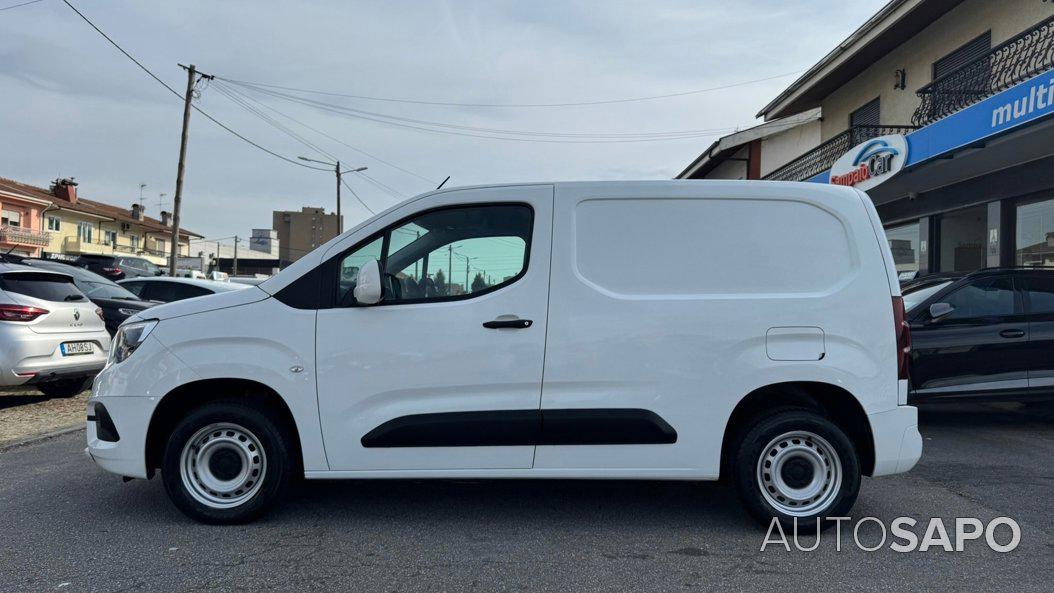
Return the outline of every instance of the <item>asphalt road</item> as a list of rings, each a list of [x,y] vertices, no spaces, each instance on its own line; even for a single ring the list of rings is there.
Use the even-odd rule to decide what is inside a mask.
[[[169,503],[158,480],[127,483],[97,470],[83,457],[83,432],[0,453],[0,591],[316,591],[592,591],[757,590],[1050,591],[1054,546],[1054,405],[1019,411],[979,406],[930,408],[923,412],[924,459],[911,474],[865,480],[853,517],[876,516],[887,523],[899,516],[917,517],[923,526],[932,517],[942,517],[950,528],[956,517],[1012,517],[1021,525],[1021,543],[1015,551],[999,554],[974,540],[959,554],[931,548],[928,552],[859,551],[845,532],[839,553],[832,530],[824,533],[816,552],[786,551],[778,545],[759,551],[766,532],[746,517],[730,490],[722,486],[648,482],[502,481],[464,482],[309,482],[282,511],[252,525],[232,527],[203,527],[184,518]],[[872,546],[880,536],[875,525],[864,525],[860,538]]]

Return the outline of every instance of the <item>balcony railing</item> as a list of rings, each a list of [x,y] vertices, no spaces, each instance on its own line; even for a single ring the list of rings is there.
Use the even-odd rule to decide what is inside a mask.
[[[0,243],[4,243],[40,247],[45,247],[49,245],[50,241],[50,234],[45,231],[38,231],[20,227],[4,225],[0,227]]]
[[[764,177],[765,180],[803,181],[827,170],[843,155],[853,147],[870,139],[886,135],[907,133],[917,128],[913,126],[890,125],[886,126],[855,126],[837,135]]]
[[[923,126],[959,111],[1054,67],[1054,16],[989,51],[989,53],[935,80],[917,91],[921,101],[911,121],[918,126]]]

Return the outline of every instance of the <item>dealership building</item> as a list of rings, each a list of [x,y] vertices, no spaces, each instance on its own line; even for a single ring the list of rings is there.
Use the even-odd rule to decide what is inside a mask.
[[[936,272],[965,271],[994,266],[1054,266],[1054,117],[1054,9],[1054,3],[1040,0],[893,0],[760,110],[763,124],[719,139],[677,176],[683,179],[763,179],[847,185],[866,190],[882,218],[897,267],[903,277]]]

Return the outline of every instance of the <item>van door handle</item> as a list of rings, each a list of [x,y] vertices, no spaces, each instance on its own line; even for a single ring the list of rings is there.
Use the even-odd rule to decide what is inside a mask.
[[[1007,329],[1000,332],[1000,336],[1004,338],[1022,338],[1025,334],[1024,330],[1017,329]]]
[[[530,327],[533,323],[533,321],[528,319],[504,319],[488,321],[482,324],[484,328],[493,329],[501,329],[505,328],[512,329],[524,329]]]

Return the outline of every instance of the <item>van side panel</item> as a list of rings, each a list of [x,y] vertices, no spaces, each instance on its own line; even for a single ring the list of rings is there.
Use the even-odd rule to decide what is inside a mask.
[[[897,407],[896,351],[889,286],[882,253],[867,213],[854,191],[803,184],[705,183],[566,184],[557,185],[554,218],[549,321],[542,395],[542,410],[627,408],[652,412],[676,431],[676,442],[609,445],[539,445],[533,467],[542,471],[610,470],[611,474],[677,478],[712,478],[718,476],[722,438],[731,412],[743,397],[762,386],[789,381],[817,381],[838,385],[856,396],[868,414]],[[812,337],[781,357],[788,333]]]

